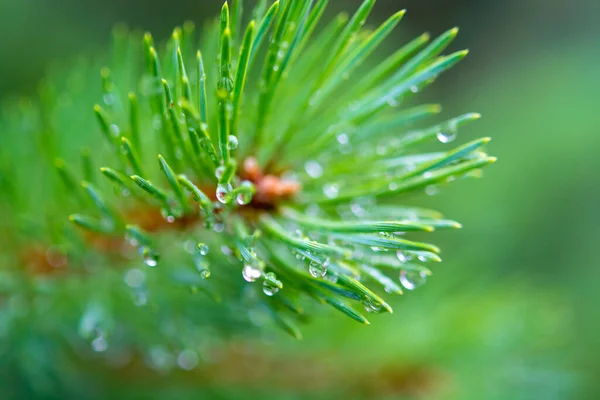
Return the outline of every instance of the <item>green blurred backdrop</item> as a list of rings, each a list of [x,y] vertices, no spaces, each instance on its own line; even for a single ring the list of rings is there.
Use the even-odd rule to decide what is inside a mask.
[[[469,111],[481,112],[485,118],[465,131],[460,139],[490,136],[494,139],[489,150],[501,160],[487,171],[484,179],[466,181],[430,198],[420,199],[465,224],[462,231],[438,234],[445,260],[427,285],[397,301],[394,315],[375,318],[372,325],[364,328],[336,315],[324,315],[307,328],[304,341],[295,343],[279,335],[265,340],[256,351],[268,353],[275,362],[259,366],[239,364],[240,373],[214,379],[205,395],[209,398],[383,398],[416,397],[450,399],[555,399],[600,397],[600,323],[599,266],[596,243],[600,236],[600,112],[600,2],[596,0],[378,0],[373,24],[401,7],[409,9],[396,38],[402,42],[425,30],[435,34],[455,25],[462,27],[455,48],[470,47],[469,58],[422,95],[427,100],[443,103],[446,116]],[[198,24],[218,11],[221,1],[150,0],[104,1],[60,0],[1,0],[0,5],[0,89],[3,94],[32,94],[47,65],[65,62],[79,54],[96,54],[108,44],[110,29],[117,21],[154,32],[156,37],[166,37],[174,25],[190,19]],[[198,392],[189,380],[173,377],[157,382],[143,382],[149,393],[165,398],[186,398]],[[359,0],[331,0],[330,12],[356,9]],[[113,384],[120,398],[127,398],[131,386],[118,381]]]

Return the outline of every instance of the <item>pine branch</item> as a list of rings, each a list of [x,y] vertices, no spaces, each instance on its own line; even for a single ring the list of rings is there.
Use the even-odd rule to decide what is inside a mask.
[[[437,245],[407,239],[415,231],[425,232],[461,227],[434,211],[400,205],[406,193],[421,192],[431,195],[448,184],[480,175],[480,169],[497,160],[484,152],[490,138],[481,138],[450,149],[459,129],[481,116],[471,113],[440,122],[430,122],[442,109],[437,105],[415,105],[412,98],[467,55],[467,50],[442,55],[458,32],[455,27],[428,44],[429,35],[421,35],[380,62],[371,57],[402,20],[404,11],[395,14],[373,31],[363,27],[375,2],[366,0],[350,20],[342,14],[320,29],[327,1],[291,1],[268,3],[263,0],[250,14],[254,18],[244,27],[241,0],[223,6],[219,19],[208,25],[201,41],[196,41],[192,24],[176,29],[167,44],[156,44],[149,32],[140,38],[134,33],[116,33],[112,67],[102,69],[100,82],[78,89],[62,83],[88,77],[88,66],[50,77],[44,88],[40,109],[35,104],[4,109],[1,155],[0,183],[7,200],[0,210],[5,220],[1,227],[15,237],[2,241],[3,249],[20,268],[2,268],[10,277],[6,293],[19,293],[25,286],[33,309],[27,317],[31,324],[48,325],[65,314],[65,324],[52,326],[57,336],[71,338],[78,322],[85,328],[80,340],[88,341],[97,353],[128,346],[150,353],[156,341],[168,343],[174,339],[170,333],[147,334],[159,324],[179,330],[180,342],[195,342],[197,329],[216,329],[222,335],[253,328],[252,313],[264,311],[273,324],[298,339],[306,305],[316,302],[328,306],[361,323],[370,323],[364,314],[393,311],[380,292],[395,294],[418,287],[431,273],[430,264],[441,261]],[[56,144],[45,148],[54,164],[51,169],[37,159],[22,170],[11,166],[29,156],[36,142]],[[16,257],[40,246],[60,246],[65,261],[55,268],[52,257]],[[58,271],[63,273],[44,290],[26,271]],[[438,141],[441,151],[421,152],[419,146]],[[30,176],[41,177],[39,186],[31,183]],[[96,130],[101,134],[89,138],[83,133]],[[51,306],[35,308],[40,298]],[[360,68],[365,64],[377,67],[367,70]],[[17,336],[17,323],[9,328]],[[28,121],[24,127],[14,121]]]

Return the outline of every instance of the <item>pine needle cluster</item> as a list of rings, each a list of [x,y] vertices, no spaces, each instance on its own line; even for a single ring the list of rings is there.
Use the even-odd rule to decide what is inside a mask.
[[[322,20],[328,0],[260,2],[250,13],[243,14],[241,0],[223,6],[220,17],[199,34],[191,22],[175,29],[165,45],[157,45],[151,35],[115,28],[109,67],[100,68],[100,79],[89,80],[98,64],[81,58],[71,70],[58,69],[42,84],[39,99],[14,102],[3,107],[0,130],[1,249],[0,296],[8,305],[0,315],[0,335],[22,345],[0,350],[19,358],[14,348],[32,348],[46,337],[61,338],[40,351],[50,358],[65,357],[58,349],[65,343],[79,351],[83,348],[110,355],[126,350],[140,354],[153,366],[163,368],[174,351],[196,360],[210,343],[273,323],[298,339],[314,302],[329,306],[364,324],[368,314],[393,312],[385,297],[418,287],[431,273],[430,264],[441,261],[439,247],[410,236],[461,226],[436,211],[402,204],[407,194],[423,192],[432,195],[449,183],[478,175],[481,168],[496,161],[484,152],[488,137],[439,151],[425,152],[419,149],[438,141],[449,147],[460,129],[480,116],[473,113],[430,123],[441,110],[440,105],[414,103],[420,92],[467,55],[467,51],[443,54],[458,32],[453,28],[432,40],[424,33],[381,60],[369,58],[400,23],[405,11],[394,14],[374,30],[364,27],[376,1],[366,0],[352,16],[341,14],[329,21]]]

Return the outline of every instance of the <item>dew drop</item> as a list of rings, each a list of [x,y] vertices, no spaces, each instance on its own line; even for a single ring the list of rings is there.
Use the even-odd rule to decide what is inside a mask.
[[[437,139],[442,143],[446,144],[451,142],[455,140],[457,136],[457,129],[456,124],[450,124],[447,129],[438,131],[437,135]]]
[[[309,272],[313,277],[317,278],[321,278],[325,276],[327,272],[327,268],[330,260],[326,260],[322,263],[315,261],[311,261],[309,265]]]
[[[179,353],[177,360],[177,364],[181,369],[189,371],[194,369],[198,365],[199,359],[196,353],[193,350],[187,349]]]
[[[107,350],[108,346],[108,344],[104,337],[100,334],[91,342],[91,346],[94,351],[97,352],[103,352]]]
[[[394,191],[398,189],[398,184],[394,182],[390,182],[388,186],[389,190]]]
[[[134,305],[138,306],[139,307],[145,306],[148,302],[148,293],[145,291],[137,291],[134,295]]]
[[[415,85],[414,85],[410,87],[410,91],[413,93],[418,93],[419,91],[419,87]]]
[[[112,136],[116,137],[119,136],[120,132],[120,131],[119,127],[115,124],[111,124],[109,127],[109,130]]]
[[[223,166],[219,166],[215,171],[215,176],[217,179],[221,179],[225,171],[225,167]]]
[[[220,233],[224,231],[225,227],[226,226],[222,223],[215,223],[213,227],[213,230],[218,233]]]
[[[276,281],[276,277],[274,273],[270,272],[265,275],[265,279],[263,282],[263,293],[268,296],[273,296],[279,291],[279,287],[278,286],[275,282]]]
[[[231,184],[219,184],[217,187],[216,192],[216,196],[218,201],[224,204],[228,203],[230,199],[230,194],[232,190],[232,188]]]
[[[201,269],[199,272],[202,279],[208,279],[211,275],[211,273],[209,269]]]
[[[239,142],[237,137],[233,135],[229,135],[228,137],[227,146],[229,150],[234,150],[238,148]]]
[[[410,271],[402,270],[400,273],[400,281],[403,287],[404,287],[408,290],[413,290],[418,287],[423,285],[426,282],[427,276],[426,272],[422,271]]]
[[[149,248],[145,247],[144,247],[142,251],[143,259],[144,262],[147,266],[152,267],[156,267],[158,263],[159,259],[159,255],[153,250]]]
[[[439,189],[438,186],[434,185],[428,185],[425,189],[425,193],[429,196],[433,196],[438,194],[439,193]]]
[[[132,288],[137,288],[141,287],[144,283],[145,279],[145,275],[144,272],[138,269],[131,269],[126,272],[126,273],[124,277],[124,281],[127,285],[128,286]]]
[[[243,268],[242,273],[244,279],[248,282],[255,282],[262,274],[262,272],[258,269],[249,264],[245,264]]]
[[[305,170],[306,172],[310,177],[315,179],[321,177],[323,174],[323,169],[321,165],[316,161],[309,161],[305,163]]]
[[[112,94],[108,93],[106,93],[105,95],[104,93],[103,99],[104,103],[108,106],[109,106],[113,105],[114,101],[114,97]]]
[[[396,254],[400,262],[403,263],[410,262],[408,261],[412,260],[412,255],[408,253],[401,250],[398,250]]]
[[[252,195],[249,193],[239,193],[236,197],[236,202],[240,205],[245,205],[249,204],[252,199]]]
[[[378,302],[372,299],[364,299],[362,303],[365,310],[370,313],[377,313],[381,312],[382,309],[382,305]]]
[[[339,194],[339,189],[338,185],[334,184],[327,184],[323,186],[323,193],[324,193],[326,197],[331,198],[329,199],[337,198]]]
[[[350,207],[351,211],[356,217],[361,218],[366,216],[366,212],[362,206],[358,203],[357,202],[353,202]]]
[[[338,134],[336,138],[337,140],[340,145],[347,145],[349,142],[349,138],[347,134],[345,133],[340,133],[342,134]]]
[[[173,358],[171,354],[164,348],[160,347],[155,347],[150,350],[149,359],[153,367],[160,370],[167,370],[171,368],[173,364]]]
[[[396,99],[392,98],[389,98],[387,101],[388,105],[392,107],[396,107],[400,104],[399,103]]]
[[[197,251],[203,256],[207,255],[209,252],[209,247],[207,244],[203,243],[198,243],[196,247],[197,247]]]
[[[164,219],[169,223],[173,223],[175,221],[175,217],[173,214],[173,212],[164,208],[162,209],[161,210],[161,214]]]

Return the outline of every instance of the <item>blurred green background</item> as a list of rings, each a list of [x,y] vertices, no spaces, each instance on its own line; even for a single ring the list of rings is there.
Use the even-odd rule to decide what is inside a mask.
[[[356,398],[525,399],[600,398],[600,346],[600,271],[595,242],[600,238],[600,112],[600,3],[596,0],[456,0],[378,0],[371,23],[379,22],[396,9],[405,8],[409,11],[396,34],[400,43],[425,30],[437,34],[457,24],[462,30],[453,48],[470,48],[469,57],[422,95],[425,100],[443,103],[445,116],[471,111],[481,112],[485,118],[460,134],[463,140],[484,136],[494,137],[489,152],[499,157],[499,163],[485,171],[485,179],[466,181],[422,201],[464,224],[462,231],[436,234],[445,259],[426,286],[406,295],[394,304],[395,314],[375,318],[371,326],[363,327],[337,315],[323,315],[305,330],[305,340],[297,343],[277,335],[262,342],[258,348],[244,349],[230,367],[238,372],[213,373],[203,394],[207,398]],[[4,96],[32,94],[49,64],[64,63],[80,54],[95,54],[107,46],[111,27],[118,22],[151,31],[164,39],[176,24],[188,19],[200,24],[205,18],[214,16],[221,5],[219,1],[152,0],[106,1],[57,0],[1,0],[0,5],[0,90]],[[142,387],[161,398],[186,398],[198,392],[188,378],[174,376],[150,382],[139,379],[126,386],[122,381],[109,382],[123,399]],[[329,12],[356,9],[359,0],[332,0]],[[271,361],[248,366],[248,352],[266,353]]]

